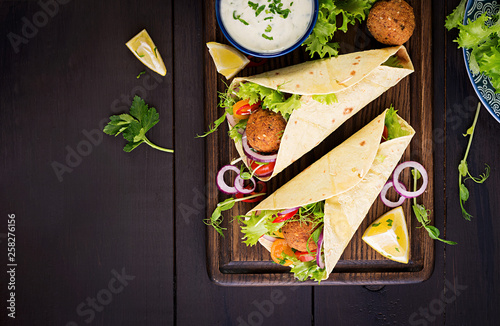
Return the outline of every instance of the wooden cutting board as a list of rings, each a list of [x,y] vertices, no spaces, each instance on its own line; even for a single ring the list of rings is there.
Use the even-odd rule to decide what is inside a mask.
[[[364,126],[392,104],[401,116],[412,125],[416,133],[402,160],[414,160],[420,162],[426,167],[430,177],[428,189],[418,200],[433,211],[433,198],[434,184],[433,175],[432,128],[433,124],[432,105],[431,8],[431,0],[408,1],[414,8],[417,26],[411,39],[405,44],[415,67],[415,72],[368,105],[334,132],[318,146],[267,183],[269,195]],[[432,272],[434,263],[434,244],[412,213],[409,199],[403,204],[410,237],[410,260],[408,264],[401,264],[384,258],[362,241],[361,236],[371,222],[390,209],[377,199],[328,279],[320,284],[388,284],[421,282],[429,278]],[[293,285],[315,285],[315,281],[298,282],[287,268],[274,263],[266,249],[260,245],[248,247],[241,241],[242,236],[238,223],[231,220],[233,216],[244,214],[256,204],[239,203],[231,210],[224,213],[225,237],[221,237],[212,227],[207,227],[207,256],[209,276],[216,284],[238,286]],[[215,182],[215,175],[220,168],[239,156],[232,141],[227,134],[228,126],[224,123],[216,133],[209,135],[206,139],[207,218],[212,213],[218,203],[230,197],[219,192]],[[205,56],[205,117],[207,126],[223,114],[223,109],[218,107],[218,92],[226,91],[225,78],[218,74],[207,49]],[[365,24],[350,25],[348,33],[337,32],[335,38],[342,45],[340,54],[386,47],[372,39]],[[262,65],[244,69],[238,76],[248,76],[310,60],[303,46],[287,55],[268,60]],[[204,8],[204,42],[214,41],[229,44],[218,27],[215,15],[215,0],[206,0]],[[408,185],[410,174],[408,170],[404,177]]]

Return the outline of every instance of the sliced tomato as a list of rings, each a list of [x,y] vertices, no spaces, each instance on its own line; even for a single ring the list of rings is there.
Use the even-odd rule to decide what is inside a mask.
[[[286,214],[280,216],[279,214],[278,217],[271,223],[278,223],[283,222],[293,217],[299,210],[299,208],[297,208],[297,209]]]
[[[260,106],[260,102],[250,105],[248,100],[239,100],[233,107],[233,116],[239,120],[248,119],[251,113],[255,112]]]
[[[385,125],[384,128],[381,142],[383,142],[387,141],[388,137],[388,129]]]
[[[254,174],[255,175],[259,177],[259,176],[263,176],[271,174],[273,171],[275,166],[275,162],[271,162],[267,164],[261,165],[263,164],[258,164],[257,162],[253,161],[252,160],[250,166],[252,171],[255,171]]]
[[[256,191],[253,192],[248,195],[249,196],[256,195],[254,194],[261,193],[265,193],[267,190],[267,184],[261,181],[257,181],[257,184]],[[260,196],[245,200],[242,201],[244,202],[253,203],[261,201],[264,197],[264,195],[263,195],[261,196]],[[238,193],[234,196],[237,198],[242,198],[246,195],[240,194],[242,193]],[[249,189],[250,189],[251,186],[249,185],[244,188]],[[259,184],[261,188],[260,190],[259,188]]]
[[[307,252],[296,251],[295,254],[296,257],[302,262],[306,262],[314,260],[316,255],[316,250],[312,251],[311,252],[315,255],[313,256]]]

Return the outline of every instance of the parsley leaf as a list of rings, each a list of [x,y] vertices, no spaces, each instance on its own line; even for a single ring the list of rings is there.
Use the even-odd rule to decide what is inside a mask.
[[[122,133],[124,138],[130,142],[124,147],[124,151],[129,152],[131,151],[141,144],[145,143],[154,148],[163,151],[173,153],[173,149],[165,149],[154,144],[146,138],[145,134],[155,125],[159,122],[159,115],[154,107],[148,107],[144,100],[138,96],[135,96],[130,109],[130,114],[124,114],[111,116],[110,120],[103,130],[105,134],[117,136]]]

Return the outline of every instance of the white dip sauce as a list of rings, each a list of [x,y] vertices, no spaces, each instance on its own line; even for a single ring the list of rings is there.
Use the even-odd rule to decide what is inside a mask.
[[[314,5],[312,0],[283,0],[279,1],[273,0],[255,0],[251,1],[243,0],[221,0],[220,7],[220,16],[223,24],[230,37],[240,45],[245,48],[251,51],[268,54],[280,52],[292,46],[300,40],[306,33],[313,16],[313,9]],[[282,4],[278,10],[272,8],[274,5],[278,5]]]

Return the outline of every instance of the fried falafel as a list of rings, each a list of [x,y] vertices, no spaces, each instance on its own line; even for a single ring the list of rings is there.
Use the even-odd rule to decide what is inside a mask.
[[[370,32],[377,41],[387,45],[402,45],[411,37],[415,28],[415,17],[413,9],[408,3],[403,0],[382,0],[375,3],[370,11],[367,21],[367,26]]]
[[[289,221],[283,226],[282,231],[284,238],[289,246],[299,251],[307,251],[307,241],[315,230],[315,226],[312,222]],[[317,246],[312,237],[309,241],[309,250],[316,250]]]
[[[281,115],[272,111],[265,109],[259,109],[251,114],[248,120],[246,131],[248,142],[251,147],[257,151],[264,153],[270,153],[278,150],[281,142],[281,138],[284,132],[287,122]]]

